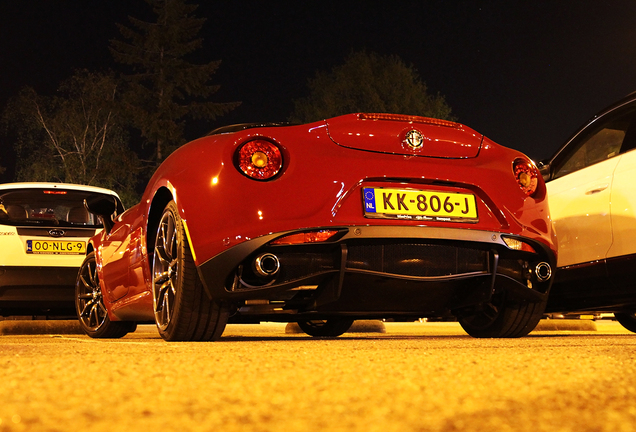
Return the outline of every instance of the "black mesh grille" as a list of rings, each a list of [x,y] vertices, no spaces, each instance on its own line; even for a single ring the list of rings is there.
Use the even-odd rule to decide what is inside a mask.
[[[333,270],[338,268],[337,261],[337,257],[332,253],[285,253],[278,255],[280,263],[281,273],[278,279],[286,281],[308,276],[326,271]]]
[[[453,275],[488,270],[488,251],[436,244],[388,244],[352,245],[348,247],[347,267],[351,269],[357,269],[374,271],[399,275],[424,277]]]
[[[341,249],[347,253],[346,268],[350,270],[363,270],[405,277],[429,277],[459,275],[467,273],[489,271],[489,252],[485,250],[449,245],[430,243],[393,243],[389,241],[349,242]],[[279,258],[280,270],[273,279],[256,275],[252,270],[253,256],[246,259],[240,269],[240,277],[242,282],[247,285],[235,287],[234,290],[251,289],[248,285],[261,286],[272,283],[281,284],[293,281],[340,271],[341,247],[331,245],[318,250],[309,251],[304,248],[272,248],[271,252]],[[233,279],[227,283],[234,283]]]

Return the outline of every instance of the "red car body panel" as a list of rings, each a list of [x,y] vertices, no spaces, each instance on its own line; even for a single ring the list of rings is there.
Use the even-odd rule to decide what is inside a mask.
[[[524,196],[512,178],[512,163],[520,154],[497,145],[485,138],[479,159],[454,159],[438,158],[427,162],[424,170],[421,158],[398,155],[389,157],[385,154],[342,148],[331,141],[325,127],[306,125],[293,129],[273,128],[234,134],[229,144],[226,136],[204,137],[180,149],[161,166],[154,178],[170,175],[170,182],[160,181],[152,188],[167,187],[172,190],[189,230],[198,265],[233,245],[266,233],[321,226],[365,225],[371,222],[362,215],[361,187],[365,186],[410,187],[438,190],[474,191],[480,199],[478,203],[479,223],[468,225],[466,229],[483,229],[524,235],[549,245],[553,242],[551,228],[546,222],[545,190],[539,191],[540,200]],[[232,155],[238,145],[254,137],[268,137],[283,147],[286,162],[282,176],[270,182],[256,182],[240,174],[232,165]],[[401,225],[414,223],[396,220],[381,222],[386,225]],[[458,227],[456,223],[438,223],[434,226]],[[442,182],[454,183],[450,187]],[[489,176],[482,175],[486,169]]]
[[[438,120],[418,125],[423,135],[423,141],[420,147],[414,149],[406,143],[406,135],[413,129],[408,122],[389,124],[379,118],[367,118],[373,115],[355,115],[343,116],[328,120],[328,132],[331,139],[341,146],[355,149],[410,156],[449,158],[470,158],[478,155],[482,140],[482,135],[460,124],[442,120]]]
[[[501,233],[526,239],[545,250],[544,261],[553,262],[556,253],[555,240],[550,222],[545,186],[539,175],[536,193],[528,197],[521,189],[512,170],[515,160],[528,158],[519,152],[500,146],[466,126],[443,121],[438,124],[415,124],[411,122],[363,119],[357,113],[307,125],[278,127],[262,127],[203,137],[180,148],[164,161],[150,181],[139,203],[118,217],[112,230],[92,239],[92,246],[96,250],[102,288],[111,320],[152,320],[151,276],[154,221],[160,214],[167,200],[174,200],[184,221],[196,265],[203,268],[205,264],[245,243],[261,238],[272,238],[300,230],[351,227],[365,229],[376,227],[417,229],[423,238],[429,231],[434,237],[443,238],[443,233],[472,232],[479,236],[488,235],[500,242]],[[430,220],[376,219],[364,217],[363,187],[469,193],[476,197],[478,221],[458,222]],[[256,138],[263,138],[279,145],[283,156],[283,168],[276,177],[268,181],[256,181],[241,173],[235,166],[235,153],[242,144]],[[422,149],[414,149],[405,144],[405,134],[416,128],[425,137]],[[209,286],[210,281],[203,278],[208,292],[228,292],[228,287]]]

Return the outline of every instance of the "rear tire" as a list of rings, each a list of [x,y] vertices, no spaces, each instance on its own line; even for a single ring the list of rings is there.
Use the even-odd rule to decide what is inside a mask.
[[[624,327],[628,330],[632,332],[636,332],[636,313],[615,313],[614,315],[616,320]]]
[[[350,328],[354,321],[353,319],[337,318],[332,318],[327,320],[320,320],[298,321],[299,326],[306,334],[316,337],[336,337],[341,335],[346,332]]]
[[[197,272],[183,224],[175,202],[171,201],[164,210],[157,230],[153,257],[153,301],[155,321],[161,337],[168,341],[204,341],[217,340],[224,331],[229,315],[229,309],[226,304],[212,300],[206,294]]]
[[[96,263],[95,253],[91,252],[85,258],[80,268],[76,282],[75,289],[75,300],[76,310],[80,326],[85,333],[92,338],[120,338],[131,332],[135,331],[137,324],[133,322],[111,321],[108,315],[107,310],[104,304]]]
[[[470,313],[459,314],[458,319],[461,326],[469,335],[478,338],[515,338],[525,336],[534,329],[542,317],[547,301],[539,302],[531,302],[527,300],[514,300],[510,299],[507,292],[503,291],[494,293],[491,302],[483,305]]]

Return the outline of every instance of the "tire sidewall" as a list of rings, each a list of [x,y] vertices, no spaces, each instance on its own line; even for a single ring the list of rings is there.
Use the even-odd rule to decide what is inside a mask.
[[[615,313],[615,319],[626,329],[632,332],[636,332],[636,318],[633,313]]]
[[[460,318],[459,322],[463,329],[470,335],[477,338],[513,338],[525,336],[531,332],[536,326],[542,317],[547,301],[537,302],[533,302],[511,298],[508,292],[504,291],[497,294],[502,296],[498,304],[498,314],[489,325],[474,327],[469,320]]]
[[[84,325],[83,321],[80,318],[80,306],[79,302],[80,288],[80,284],[84,284],[81,279],[85,268],[91,263],[96,264],[96,256],[94,251],[91,251],[85,258],[80,267],[76,281],[75,290],[75,307],[80,327],[90,338],[98,338],[121,337],[128,332],[123,332],[123,323],[113,323],[110,319],[107,312],[103,322],[100,327],[94,330]],[[102,306],[107,310],[104,300],[102,295],[101,302]],[[101,279],[99,279],[100,289],[102,289],[101,283]]]
[[[307,321],[298,321],[297,323],[302,330],[309,335],[315,337],[336,337],[341,335],[349,329],[353,323],[354,319],[342,318],[331,318],[318,325],[313,325],[311,320]]]
[[[175,280],[175,288],[174,303],[172,311],[172,315],[168,324],[163,330],[159,327],[159,323],[155,322],[162,338],[169,340],[175,339],[182,308],[182,301],[185,273],[188,269],[186,268],[184,255],[185,249],[184,242],[187,242],[184,231],[182,219],[179,214],[177,206],[174,201],[170,201],[167,205],[162,214],[161,220],[162,222],[167,213],[170,212],[174,221],[175,227],[175,231],[177,234],[177,252],[178,268]],[[156,249],[159,236],[157,231],[161,228],[161,224],[157,228],[155,240],[155,249],[153,249],[153,275],[154,273],[154,259],[156,259],[156,255],[154,251]]]

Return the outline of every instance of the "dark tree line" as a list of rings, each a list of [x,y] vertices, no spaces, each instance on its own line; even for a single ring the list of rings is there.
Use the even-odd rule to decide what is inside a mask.
[[[6,137],[10,136],[18,158],[15,181],[52,181],[94,185],[113,189],[119,193],[127,206],[137,202],[139,186],[143,186],[158,164],[174,150],[185,143],[184,127],[189,120],[200,119],[211,121],[238,107],[241,102],[217,102],[212,99],[219,87],[211,79],[221,64],[219,60],[197,65],[188,61],[188,57],[201,47],[202,39],[198,36],[206,19],[193,16],[198,7],[183,0],[145,0],[154,11],[155,21],[147,22],[129,16],[129,25],[118,24],[120,37],[110,41],[110,50],[120,70],[108,72],[79,70],[61,84],[56,95],[40,95],[32,88],[24,88],[7,104],[2,117]],[[289,119],[296,122],[308,122],[351,112],[391,112],[452,119],[451,110],[441,95],[430,95],[415,69],[396,56],[384,56],[364,51],[352,53],[344,63],[327,72],[321,71],[308,81],[309,95],[294,101],[294,110]],[[131,145],[141,137],[143,147]]]
[[[202,41],[198,36],[205,19],[193,17],[197,6],[188,4],[183,0],[145,0],[154,11],[155,21],[149,23],[129,16],[129,26],[119,24],[120,38],[111,40],[110,48],[114,59],[121,67],[117,72],[95,72],[80,70],[61,84],[55,96],[40,95],[32,88],[23,88],[4,110],[3,123],[13,138],[17,157],[16,181],[56,181],[100,186],[115,189],[129,205],[137,199],[137,184],[146,180],[162,160],[185,141],[183,134],[184,124],[190,119],[213,120],[238,106],[239,102],[221,103],[210,100],[219,87],[210,82],[221,61],[197,65],[186,59],[200,47]],[[144,157],[131,150],[130,139],[132,133],[143,139]]]
[[[198,6],[186,4],[183,0],[145,0],[152,5],[157,21],[150,23],[131,17],[129,19],[131,26],[117,25],[124,40],[111,40],[111,52],[116,62],[128,66],[129,72],[122,76],[126,84],[122,96],[122,106],[125,114],[146,141],[155,149],[154,158],[158,163],[183,142],[184,123],[187,118],[213,120],[238,106],[239,102],[225,103],[212,102],[208,99],[220,88],[210,83],[211,77],[217,70],[221,62],[213,61],[203,64],[194,64],[187,61],[187,56],[202,46],[202,40],[198,36],[205,19],[192,16]]]
[[[427,87],[414,67],[403,62],[399,57],[394,55],[386,56],[361,51],[351,53],[344,63],[336,66],[329,72],[320,71],[312,78],[308,80],[309,96],[294,100],[294,111],[289,119],[299,122],[307,122],[355,112],[370,112],[393,113],[424,116],[449,120],[455,120],[443,96],[429,94]]]

